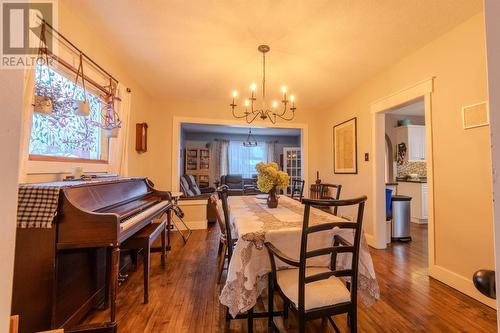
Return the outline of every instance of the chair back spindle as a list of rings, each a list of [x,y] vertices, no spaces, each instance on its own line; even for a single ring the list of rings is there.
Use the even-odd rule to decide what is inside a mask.
[[[221,200],[224,218],[224,226],[226,239],[228,246],[228,260],[230,261],[232,256],[233,248],[230,244],[233,244],[232,231],[228,202],[228,185],[223,185],[216,189]]]

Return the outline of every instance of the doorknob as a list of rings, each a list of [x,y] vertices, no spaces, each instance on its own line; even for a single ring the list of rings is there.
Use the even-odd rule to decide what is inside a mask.
[[[495,272],[496,271],[489,270],[477,270],[473,275],[473,282],[476,288],[484,295],[495,300],[496,298]]]

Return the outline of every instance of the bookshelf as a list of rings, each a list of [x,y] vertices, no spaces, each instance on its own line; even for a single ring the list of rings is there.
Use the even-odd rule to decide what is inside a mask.
[[[185,174],[193,175],[199,187],[202,188],[209,187],[210,185],[209,181],[210,165],[210,152],[208,148],[185,148]]]

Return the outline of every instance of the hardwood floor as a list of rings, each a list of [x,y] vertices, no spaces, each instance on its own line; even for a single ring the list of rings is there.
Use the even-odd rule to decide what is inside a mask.
[[[496,311],[427,276],[427,247],[426,226],[412,225],[413,241],[406,244],[394,244],[385,250],[371,250],[381,291],[381,298],[374,306],[367,308],[359,301],[358,330],[362,332],[496,332]],[[118,295],[119,333],[156,332],[224,332],[224,311],[217,300],[221,288],[216,285],[216,262],[217,248],[216,229],[212,227],[207,231],[194,231],[186,246],[177,234],[173,233],[173,250],[169,253],[166,270],[161,268],[159,255],[152,255],[151,270],[150,301],[147,305],[142,304],[142,269],[130,274],[128,281],[120,287]],[[320,320],[308,324],[308,332],[333,332],[330,326],[323,327]],[[230,322],[229,332],[246,332],[246,321],[239,320]],[[289,326],[288,330],[284,328],[281,318],[276,319],[281,331],[296,332],[296,322],[292,313],[288,321]],[[255,319],[254,332],[268,332],[266,319]],[[345,317],[334,318],[342,332],[348,332]],[[105,320],[106,312],[102,311],[96,312],[91,321]],[[259,307],[263,308],[264,301]]]

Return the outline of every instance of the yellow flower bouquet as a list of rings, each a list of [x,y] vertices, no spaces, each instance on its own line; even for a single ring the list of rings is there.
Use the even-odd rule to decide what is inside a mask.
[[[274,162],[266,163],[261,162],[256,165],[257,175],[258,173],[257,182],[257,186],[260,191],[265,193],[269,193],[268,202],[268,207],[273,208],[277,207],[278,201],[277,203],[276,190],[279,189],[286,189],[289,185],[290,178],[287,173],[279,170],[278,164]]]

